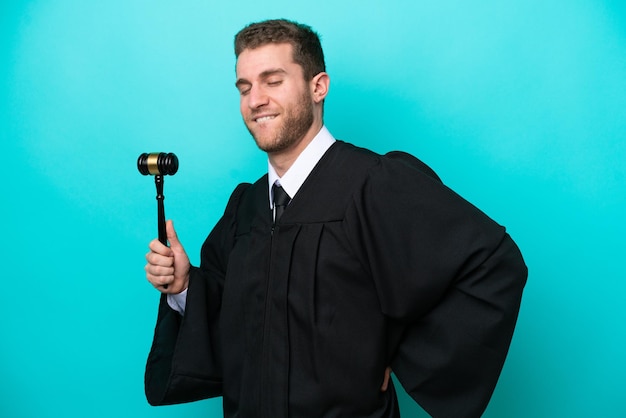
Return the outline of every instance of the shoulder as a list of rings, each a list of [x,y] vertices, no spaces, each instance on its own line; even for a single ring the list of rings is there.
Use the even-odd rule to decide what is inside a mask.
[[[434,170],[425,163],[416,157],[412,155],[402,151],[391,151],[383,156],[384,160],[393,164],[394,163],[405,164],[409,169],[416,170],[440,182],[441,180]]]
[[[268,202],[268,186],[267,173],[253,183],[242,183],[237,186],[231,195],[228,205],[227,214],[231,217],[236,233],[240,234],[250,229],[250,226],[254,219],[258,219],[263,223],[267,223],[267,214],[269,209]]]
[[[422,176],[424,175],[441,183],[441,180],[434,170],[424,162],[418,158],[406,152],[394,150],[384,154],[380,154],[365,148],[359,147],[349,143],[338,140],[331,149],[335,166],[341,168],[345,171],[354,174],[358,173],[359,168],[370,174],[374,172],[378,175],[382,175],[383,172],[388,172],[406,175],[415,175]]]
[[[237,185],[231,194],[227,204],[225,212],[228,214],[234,214],[236,211],[240,201],[242,197],[248,190],[253,184],[243,182]]]
[[[329,149],[320,162],[320,163],[337,168],[342,168],[348,170],[352,170],[360,168],[366,169],[377,164],[381,156],[374,152],[365,148],[358,147],[350,143],[339,140],[338,139]]]

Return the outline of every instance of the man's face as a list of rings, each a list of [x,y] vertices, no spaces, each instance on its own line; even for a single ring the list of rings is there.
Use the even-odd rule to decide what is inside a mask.
[[[315,119],[313,100],[309,84],[304,79],[302,67],[293,62],[292,48],[291,44],[270,44],[253,49],[246,49],[240,53],[236,67],[237,80],[236,85],[240,93],[240,110],[247,127],[260,149],[268,153],[275,153],[286,150],[300,142],[307,134],[311,128]]]

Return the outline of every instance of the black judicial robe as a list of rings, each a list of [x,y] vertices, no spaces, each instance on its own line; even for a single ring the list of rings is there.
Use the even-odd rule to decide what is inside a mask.
[[[436,417],[479,417],[488,403],[505,360],[516,321],[527,271],[519,250],[503,228],[445,186],[427,166],[408,154],[396,152],[382,156],[338,140],[324,155],[295,196],[273,230],[266,175],[253,184],[242,184],[235,189],[221,218],[202,246],[200,268],[192,267],[185,316],[180,316],[161,299],[153,344],[147,363],[145,379],[147,399],[153,406],[185,402],[222,395],[225,417],[399,417],[395,388],[380,392],[385,368],[390,365],[404,388],[427,412]]]

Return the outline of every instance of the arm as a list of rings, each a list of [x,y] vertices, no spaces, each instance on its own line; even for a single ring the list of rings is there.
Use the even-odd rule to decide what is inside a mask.
[[[518,249],[503,228],[410,161],[391,161],[384,159],[372,170],[367,183],[355,197],[354,211],[348,223],[354,245],[362,255],[362,262],[371,273],[377,289],[382,311],[402,333],[389,344],[391,367],[407,392],[430,414],[437,417],[480,416],[489,401],[504,362],[515,325],[527,271]]]
[[[175,311],[168,305],[166,295],[183,287],[184,280],[177,281],[175,267],[173,277],[155,283],[171,283],[166,290],[162,292],[152,346],[146,365],[145,382],[145,392],[149,403],[153,405],[163,405],[188,402],[221,395],[222,387],[222,379],[219,325],[221,298],[229,251],[234,240],[235,216],[239,198],[248,185],[240,185],[232,194],[223,216],[209,235],[202,247],[200,267],[190,266],[188,272],[187,300],[184,317]]]
[[[527,271],[518,249],[509,236],[505,235],[493,253],[472,271],[460,276],[428,313],[407,327],[392,363],[392,367],[406,391],[434,417],[480,417],[488,404],[502,370],[515,327]]]

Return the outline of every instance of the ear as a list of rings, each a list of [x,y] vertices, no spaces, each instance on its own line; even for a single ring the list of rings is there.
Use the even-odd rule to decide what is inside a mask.
[[[325,72],[320,72],[311,80],[310,85],[313,99],[315,103],[319,103],[323,101],[327,95],[329,90],[330,82],[329,75]]]

